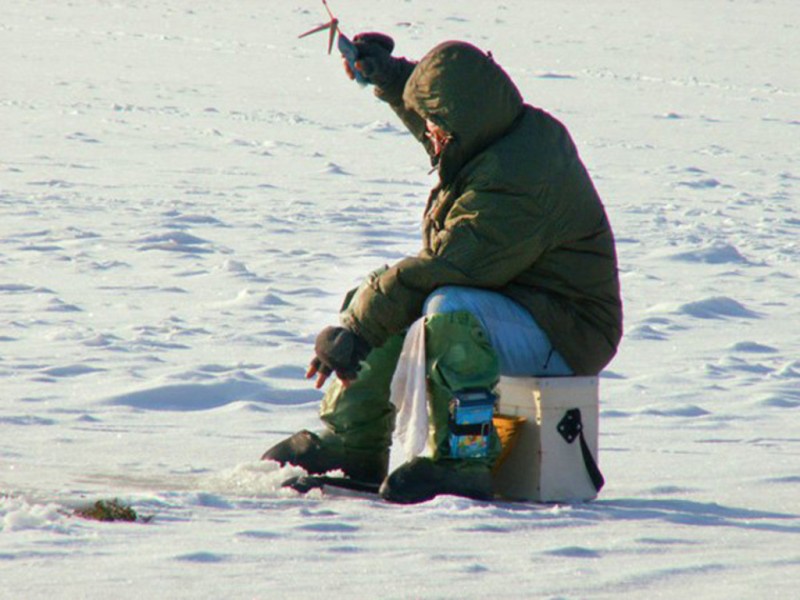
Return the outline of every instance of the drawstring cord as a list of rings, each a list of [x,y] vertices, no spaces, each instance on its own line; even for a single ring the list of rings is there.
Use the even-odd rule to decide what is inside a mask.
[[[549,368],[549,364],[555,350],[551,345],[551,347],[549,351],[545,362],[543,366],[543,370],[547,370]]]

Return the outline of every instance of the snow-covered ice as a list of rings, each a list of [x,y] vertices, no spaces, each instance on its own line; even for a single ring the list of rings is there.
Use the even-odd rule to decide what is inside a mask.
[[[324,36],[297,40],[297,35],[325,18],[317,1],[261,2],[43,0],[7,4],[0,30],[3,58],[0,121],[0,598],[637,598],[796,598],[800,562],[800,78],[795,63],[800,40],[800,6],[792,1],[575,2],[332,2],[345,31],[382,30],[396,37],[398,53],[417,58],[442,39],[465,39],[492,51],[530,101],[568,124],[606,204],[618,241],[628,335],[601,381],[601,464],[608,482],[597,502],[576,505],[488,504],[445,496],[412,508],[345,493],[298,495],[278,485],[295,471],[257,461],[264,449],[301,427],[315,427],[319,394],[302,377],[317,331],[333,321],[343,293],[370,270],[418,250],[421,209],[433,180],[422,151],[382,104],[343,76],[339,58],[326,56]],[[100,498],[121,498],[152,522],[103,524],[69,517],[69,510]]]

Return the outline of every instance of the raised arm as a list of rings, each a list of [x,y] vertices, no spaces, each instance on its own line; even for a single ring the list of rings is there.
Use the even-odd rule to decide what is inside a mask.
[[[406,82],[417,64],[404,58],[393,58],[394,40],[385,34],[372,32],[359,34],[354,37],[353,42],[358,52],[358,57],[355,66],[366,80],[375,86],[374,95],[388,104],[418,141],[422,143],[429,155],[433,156],[433,148],[425,135],[426,128],[424,119],[414,111],[407,110],[403,101],[403,92]],[[349,66],[345,60],[345,69],[349,77],[355,78]]]

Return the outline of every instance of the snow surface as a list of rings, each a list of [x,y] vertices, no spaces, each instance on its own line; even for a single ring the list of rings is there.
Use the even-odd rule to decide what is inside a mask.
[[[385,106],[342,76],[339,57],[326,55],[324,37],[295,38],[325,17],[318,1],[209,2],[205,0],[6,2],[0,32],[3,59],[0,110],[0,598],[796,598],[800,564],[800,166],[800,5],[793,0],[636,2],[476,1],[332,2],[347,34],[376,29],[395,36],[399,53],[417,58],[442,39],[466,39],[494,52],[529,100],[567,123],[604,199],[618,239],[628,335],[601,383],[601,464],[609,482],[598,501],[577,505],[489,504],[443,496],[420,506],[397,507],[359,495],[296,495],[278,486],[292,471],[257,462],[264,449],[302,427],[315,427],[318,393],[302,377],[318,329],[333,322],[342,294],[371,269],[417,251],[422,205],[433,182],[423,153]],[[103,524],[69,517],[69,509],[100,498],[128,501],[152,522]]]

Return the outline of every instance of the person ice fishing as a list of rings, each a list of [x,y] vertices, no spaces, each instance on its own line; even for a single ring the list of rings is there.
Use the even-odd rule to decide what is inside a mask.
[[[393,56],[394,41],[384,34],[366,33],[353,37],[358,59],[353,66],[374,88],[375,95],[387,103],[427,151],[440,179],[428,197],[423,219],[423,242],[421,251],[373,274],[344,300],[339,326],[325,328],[317,337],[309,374],[321,387],[330,374],[337,374],[321,401],[322,432],[301,431],[269,449],[262,458],[300,466],[313,474],[338,469],[354,480],[380,485],[380,496],[394,503],[416,503],[444,493],[485,500],[492,497],[491,469],[500,446],[488,423],[462,424],[456,414],[463,393],[484,390],[488,399],[500,376],[561,376],[598,374],[615,354],[622,335],[622,311],[614,237],[602,203],[565,126],[548,113],[525,103],[514,82],[489,54],[466,42],[448,41],[435,46],[417,63]],[[389,452],[397,409],[389,400],[391,384],[407,329],[423,318],[431,456],[412,458],[388,474]],[[354,70],[344,63],[349,77]]]

